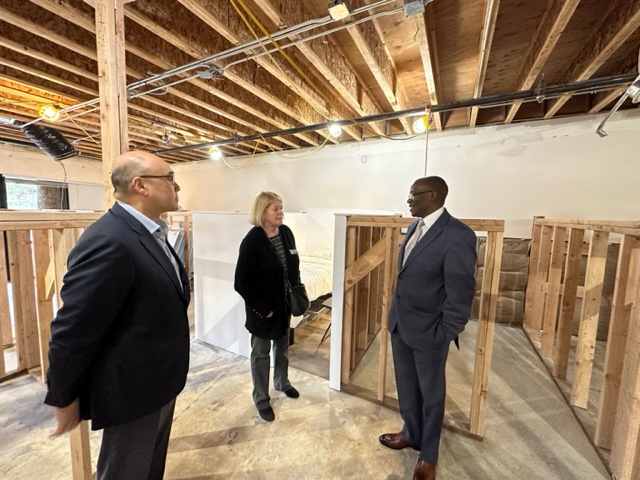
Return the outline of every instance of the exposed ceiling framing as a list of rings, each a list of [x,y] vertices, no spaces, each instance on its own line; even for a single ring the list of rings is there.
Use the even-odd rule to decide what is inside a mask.
[[[640,37],[640,0],[434,0],[426,4],[424,14],[406,16],[403,0],[347,0],[352,16],[337,21],[328,17],[328,0],[133,0],[125,5],[127,83],[140,85],[131,91],[128,108],[130,146],[154,151],[189,146],[195,147],[166,153],[168,161],[183,162],[208,158],[206,143],[225,142],[219,148],[228,156],[315,147],[328,143],[359,142],[369,137],[413,135],[414,117],[388,114],[426,111],[433,105],[432,126],[438,131],[607,112],[627,89],[625,85],[551,98],[544,96],[548,87],[636,72]],[[61,131],[86,157],[100,159],[99,109],[90,102],[98,97],[98,82],[94,8],[85,0],[5,0],[0,3],[0,116],[26,122],[37,120],[39,106],[51,103],[69,111],[56,122],[42,122]],[[434,106],[534,89],[539,93],[537,102],[517,99],[507,104],[439,110]],[[0,122],[0,142],[27,142],[19,128]],[[340,138],[331,137],[325,125],[334,120],[344,124]],[[163,74],[193,63],[198,66],[168,76]],[[255,43],[256,37],[277,37],[277,46],[269,40]],[[634,108],[630,99],[621,108]],[[316,130],[299,128],[317,124]]]

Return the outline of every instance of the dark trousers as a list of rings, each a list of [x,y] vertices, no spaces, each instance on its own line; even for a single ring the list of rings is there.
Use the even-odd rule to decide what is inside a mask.
[[[253,397],[254,403],[257,409],[264,409],[270,405],[269,387],[270,365],[270,352],[273,342],[273,349],[275,362],[274,371],[274,386],[276,390],[283,390],[290,386],[288,378],[288,357],[289,335],[287,333],[279,339],[275,340],[266,339],[252,335],[251,340],[251,344],[252,348],[250,360],[253,384]]]
[[[146,416],[124,424],[104,428],[97,468],[97,480],[162,480],[164,474],[167,452],[175,404],[175,399],[163,407]]]
[[[429,463],[437,463],[441,430],[444,417],[446,390],[445,369],[449,346],[434,350],[424,351],[414,350],[405,343],[397,332],[391,334],[394,365],[400,412],[404,423],[402,434],[408,439],[412,446],[420,450],[420,458]]]

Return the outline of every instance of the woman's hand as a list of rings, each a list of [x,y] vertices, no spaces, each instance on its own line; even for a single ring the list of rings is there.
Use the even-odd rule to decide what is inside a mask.
[[[265,318],[271,318],[273,316],[274,312],[272,311],[270,311],[268,315],[267,314]]]

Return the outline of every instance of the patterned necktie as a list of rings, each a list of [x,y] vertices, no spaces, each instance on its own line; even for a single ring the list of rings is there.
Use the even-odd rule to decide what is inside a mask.
[[[420,239],[422,235],[423,231],[424,223],[423,219],[420,219],[412,235],[405,246],[403,261],[403,267],[406,262],[412,250]]]
[[[160,227],[153,232],[154,236],[159,242],[162,246],[165,252],[173,266],[177,277],[181,286],[182,283],[181,280],[179,267],[175,258],[172,254],[167,243],[167,239],[163,229]]]

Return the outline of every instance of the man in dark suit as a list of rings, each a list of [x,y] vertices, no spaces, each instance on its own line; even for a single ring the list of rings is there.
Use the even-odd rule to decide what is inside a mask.
[[[149,152],[133,151],[121,155],[115,161],[111,177],[117,201],[109,211],[86,230],[68,256],[68,269],[61,292],[62,305],[52,323],[49,350],[48,392],[44,402],[56,408],[57,427],[52,437],[74,429],[82,419],[91,419],[93,430],[104,429],[98,461],[98,479],[162,480],[176,397],[185,385],[189,359],[189,330],[187,312],[190,296],[188,277],[173,249],[166,242],[165,225],[160,218],[161,213],[177,209],[179,187],[168,164]]]
[[[445,367],[450,343],[463,331],[470,315],[474,293],[476,254],[476,236],[470,228],[449,214],[443,206],[449,189],[442,177],[432,176],[416,180],[411,187],[408,202],[411,214],[419,219],[410,225],[399,255],[397,284],[389,314],[388,329],[391,333],[394,364],[400,412],[405,425],[400,433],[382,434],[378,440],[386,447],[396,449],[411,447],[421,452],[414,473],[414,480],[434,480],[445,404]]]

